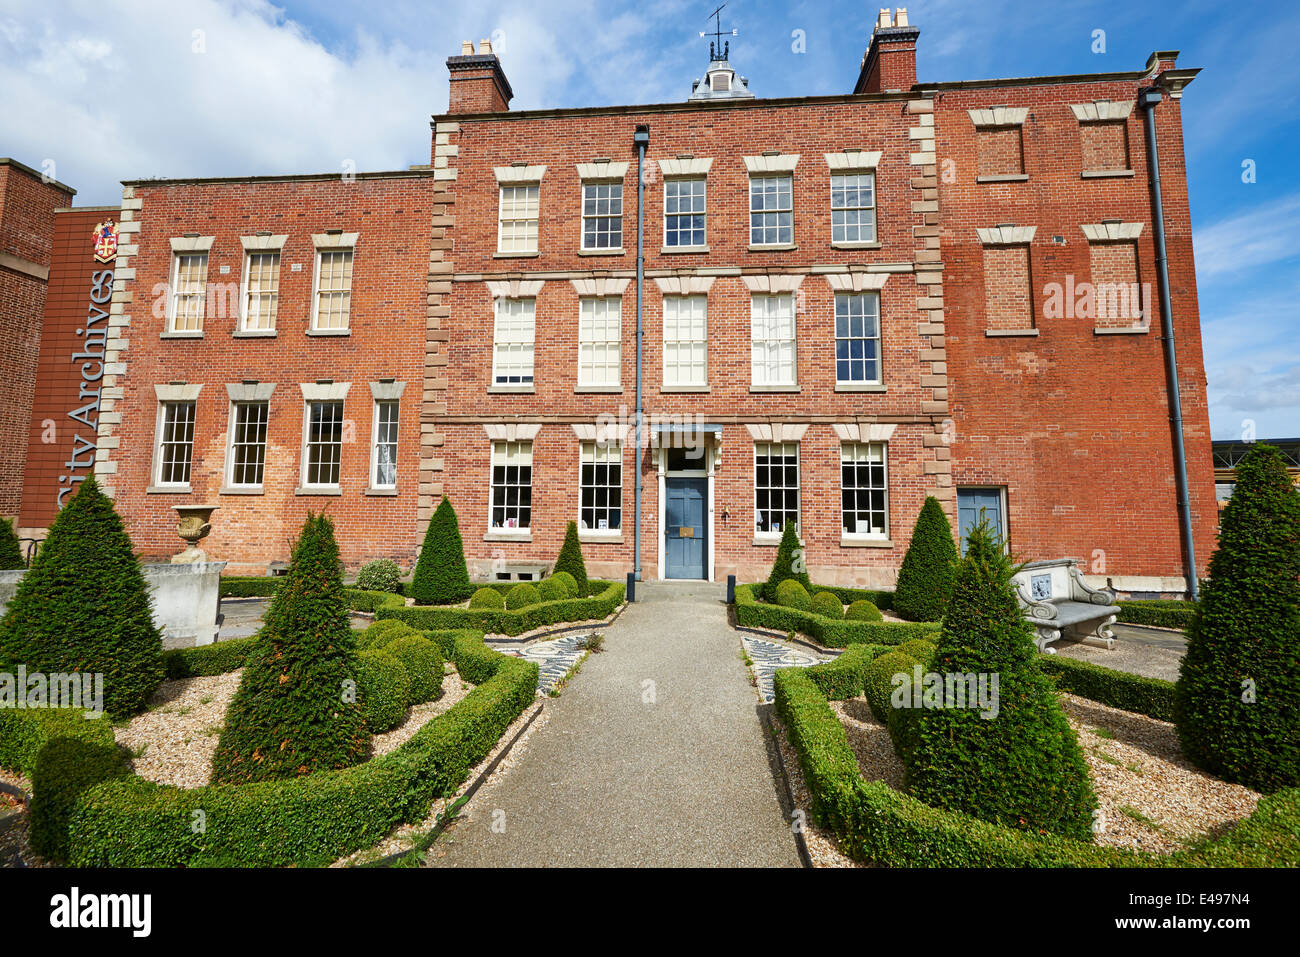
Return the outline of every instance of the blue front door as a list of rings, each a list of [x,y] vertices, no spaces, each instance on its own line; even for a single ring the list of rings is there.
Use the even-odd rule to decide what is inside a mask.
[[[666,577],[672,579],[707,579],[707,479],[667,477],[666,482],[665,527]]]
[[[1000,541],[1006,542],[1005,520],[1002,511],[1002,497],[1000,488],[968,488],[958,490],[958,510],[961,554],[965,555],[968,532],[984,518]]]

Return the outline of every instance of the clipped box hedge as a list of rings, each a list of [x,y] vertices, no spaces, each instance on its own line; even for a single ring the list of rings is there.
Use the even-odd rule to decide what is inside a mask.
[[[962,814],[933,808],[878,781],[865,781],[843,727],[810,669],[789,668],[778,671],[774,678],[776,709],[784,721],[812,795],[814,819],[838,836],[841,850],[855,859],[889,867],[1113,867],[1300,866],[1300,789],[1284,790],[1263,799],[1253,814],[1222,836],[1203,838],[1186,850],[1165,856],[1094,845],[1054,835],[1037,835],[984,821]]]
[[[783,606],[759,602],[756,596],[757,585],[738,585],[735,590],[735,612],[737,624],[747,627],[764,628],[781,632],[798,632],[809,636],[825,647],[842,648],[859,643],[885,645],[896,645],[914,638],[932,639],[938,634],[940,623],[870,622],[831,618]],[[838,589],[854,600],[873,593],[849,589]]]
[[[86,751],[56,742],[103,747],[113,742],[111,725],[45,711],[0,711],[0,765],[38,775],[32,815],[42,798],[66,812],[55,833],[73,866],[175,867],[180,866],[319,866],[378,842],[397,825],[422,821],[434,799],[452,792],[497,743],[503,733],[536,697],[537,664],[496,652],[483,643],[482,633],[462,632],[427,636],[450,651],[464,679],[478,686],[447,712],[430,721],[396,751],[353,767],[281,781],[184,789],[160,785],[96,765],[97,782],[64,770],[41,777],[39,756],[45,753],[65,769],[69,758]],[[221,644],[193,650],[187,666],[207,672],[223,660]],[[78,790],[72,800],[58,791],[61,780]]]
[[[1172,721],[1175,683],[1107,668],[1088,662],[1055,655],[1041,655],[1038,660],[1043,671],[1055,679],[1058,690],[1068,692],[1108,706],[1166,721]]]
[[[376,610],[377,619],[398,619],[420,630],[469,628],[492,634],[517,635],[553,624],[604,619],[614,612],[625,600],[625,584],[618,582],[604,582],[592,596],[540,602],[512,610],[442,606],[386,606]]]
[[[1117,617],[1119,622],[1175,629],[1184,631],[1189,628],[1194,617],[1196,606],[1193,602],[1178,600],[1121,600],[1116,603],[1121,610]]]

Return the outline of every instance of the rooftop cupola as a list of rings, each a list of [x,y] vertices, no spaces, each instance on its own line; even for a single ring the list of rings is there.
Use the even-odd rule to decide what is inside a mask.
[[[737,75],[729,63],[729,40],[723,41],[723,36],[736,36],[738,31],[733,28],[729,34],[724,34],[720,26],[720,13],[725,3],[712,14],[716,19],[715,30],[710,33],[701,31],[700,37],[710,36],[714,38],[710,43],[710,64],[704,76],[693,83],[690,100],[735,99],[754,98],[754,94],[749,91],[747,78]]]

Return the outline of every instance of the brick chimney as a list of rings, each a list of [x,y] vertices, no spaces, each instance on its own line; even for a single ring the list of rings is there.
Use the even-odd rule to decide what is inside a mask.
[[[862,61],[860,74],[854,90],[855,94],[901,91],[909,90],[916,82],[916,69],[915,52],[919,29],[908,24],[907,8],[898,8],[895,15],[887,8],[880,10],[878,21],[874,29],[868,49]]]
[[[489,39],[481,39],[477,54],[471,41],[463,41],[461,55],[449,57],[446,61],[450,76],[449,114],[487,113],[508,111],[513,92]]]

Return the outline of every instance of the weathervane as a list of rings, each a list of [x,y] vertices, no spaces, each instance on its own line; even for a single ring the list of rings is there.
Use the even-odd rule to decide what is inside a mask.
[[[723,32],[720,26],[720,12],[728,4],[725,2],[708,16],[715,19],[715,30],[711,34],[705,31],[698,33],[701,38],[711,35],[715,38],[710,45],[710,60],[719,60],[718,52],[721,52],[721,59],[726,60],[729,56],[729,40],[724,47],[722,41]],[[728,35],[733,36],[738,35],[738,31],[733,28]]]

